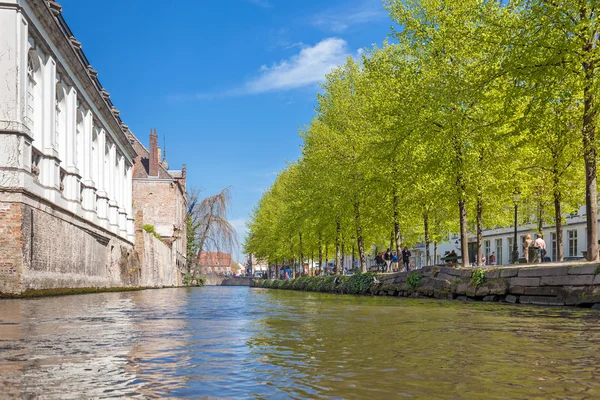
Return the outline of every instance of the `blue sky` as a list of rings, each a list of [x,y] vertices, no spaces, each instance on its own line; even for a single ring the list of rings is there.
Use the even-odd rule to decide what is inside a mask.
[[[318,83],[331,68],[343,62],[350,55],[356,56],[363,49],[382,42],[390,31],[391,22],[379,0],[179,0],[170,2],[154,0],[107,0],[99,1],[61,0],[63,14],[115,105],[121,112],[122,119],[147,147],[150,128],[157,128],[161,147],[166,134],[167,159],[172,169],[179,169],[183,163],[187,163],[188,185],[202,187],[206,196],[231,185],[233,194],[230,219],[243,239],[245,222],[264,190],[272,184],[278,171],[300,155],[298,127],[308,124],[314,112]]]

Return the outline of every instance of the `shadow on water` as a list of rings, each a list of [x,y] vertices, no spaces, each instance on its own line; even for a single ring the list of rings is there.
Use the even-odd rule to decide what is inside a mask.
[[[27,300],[0,300],[0,387],[8,398],[109,398],[113,397],[230,398],[383,398],[404,397],[449,399],[514,398],[600,398],[600,374],[597,367],[600,347],[600,313],[595,310],[537,307],[377,297],[360,297],[232,287],[210,287],[98,294]]]

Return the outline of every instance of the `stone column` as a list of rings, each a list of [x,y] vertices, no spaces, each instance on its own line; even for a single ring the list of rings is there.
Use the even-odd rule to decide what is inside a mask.
[[[97,215],[100,225],[108,230],[108,195],[106,191],[106,133],[104,129],[100,129],[98,136],[98,164],[96,167],[98,170],[97,193],[96,191],[97,199]]]
[[[62,198],[59,190],[60,182],[60,168],[58,155],[55,145],[55,127],[56,75],[56,63],[52,57],[47,56],[47,60],[41,66],[42,86],[42,109],[35,111],[42,113],[41,125],[42,149],[43,154],[40,163],[40,182],[46,189],[43,196],[52,202],[56,203]]]
[[[108,206],[109,204],[109,218],[110,228],[113,233],[119,233],[118,220],[118,206],[116,194],[116,146],[114,143],[110,143],[109,160],[107,171],[109,178],[108,180],[109,184],[108,192],[109,198]]]
[[[119,224],[120,234],[123,238],[127,238],[127,214],[125,196],[125,190],[127,178],[125,170],[125,161],[124,156],[120,154],[118,164],[118,180],[117,178],[119,196],[118,200],[119,206],[118,213],[119,211]]]
[[[84,210],[85,216],[89,221],[94,221],[96,216],[96,184],[93,180],[93,171],[99,167],[92,164],[94,160],[93,147],[93,113],[88,109],[84,114],[84,119],[83,123],[84,129],[82,140],[82,150],[80,158],[82,164],[80,168],[82,171],[82,206]]]
[[[25,123],[27,119],[28,80],[27,67],[29,46],[28,39],[28,23],[17,6],[0,7],[0,49],[3,49],[4,57],[0,57],[0,74],[1,78],[0,99],[0,166],[8,169],[0,169],[0,185],[5,186],[24,186],[24,180],[32,181],[32,177],[24,172],[31,171],[31,152],[33,137],[33,133],[30,129],[30,123]]]
[[[127,197],[126,198],[127,222],[127,229],[128,239],[133,242],[134,240],[134,219],[132,209],[132,183],[133,185],[132,176],[132,166],[128,165],[127,169],[126,188]]]
[[[72,86],[66,90],[64,111],[66,115],[65,121],[66,121],[64,132],[60,132],[66,137],[61,141],[65,144],[65,148],[60,150],[60,156],[62,157],[64,168],[66,172],[64,180],[64,196],[69,202],[69,209],[74,212],[78,211],[80,199],[79,182],[80,184],[80,172],[77,167],[76,160],[77,131],[80,126],[78,123],[77,92]]]

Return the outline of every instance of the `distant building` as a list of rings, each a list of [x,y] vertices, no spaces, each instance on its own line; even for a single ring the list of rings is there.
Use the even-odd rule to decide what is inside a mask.
[[[587,231],[585,207],[581,207],[576,213],[568,215],[564,219],[562,231],[563,241],[563,251],[564,257],[583,257],[587,247]],[[509,264],[511,260],[511,253],[513,249],[514,235],[514,226],[494,229],[485,229],[482,233],[483,237],[480,252],[484,254],[487,262],[493,251],[496,257],[496,265],[502,265]],[[441,259],[447,251],[455,250],[460,255],[460,235],[454,235],[438,245],[437,259],[433,260],[433,243],[430,247],[430,252],[432,259],[432,263],[444,263]],[[547,248],[547,256],[553,261],[557,261],[557,243],[555,226],[544,224],[542,232]],[[517,227],[517,249],[520,257],[524,257],[523,250],[523,244],[527,235],[530,234],[534,240],[537,232],[537,224],[532,223],[527,225],[521,225]],[[422,243],[418,243],[411,251],[413,252],[414,264],[418,267],[426,265],[426,246]],[[476,245],[476,238],[474,234],[470,234],[468,239],[469,259],[470,264],[476,261],[477,250]]]
[[[158,136],[155,129],[150,132],[149,140],[150,146],[150,151],[134,136],[130,134],[130,141],[137,154],[134,161],[133,174],[133,211],[136,218],[141,215],[143,225],[151,225],[164,242],[171,246],[173,251],[173,262],[184,272],[186,267],[187,231],[186,219],[187,213],[186,167],[184,163],[181,170],[169,170],[166,160],[158,144]]]
[[[221,273],[224,274],[232,272],[232,258],[231,254],[224,253],[220,252],[200,252],[199,255],[198,265],[200,270],[200,273],[205,274],[217,274]]]

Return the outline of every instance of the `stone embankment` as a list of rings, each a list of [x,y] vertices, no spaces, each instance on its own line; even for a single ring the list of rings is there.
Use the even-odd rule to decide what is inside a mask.
[[[209,274],[207,275],[203,275],[201,276],[204,286],[252,286],[253,278],[249,277],[223,276],[221,275]]]
[[[374,276],[368,290],[361,293],[382,296],[427,297],[442,299],[473,300],[492,302],[501,302],[542,305],[561,305],[600,308],[600,263],[556,263],[554,264],[524,265],[492,268],[462,268],[454,266],[431,266],[407,273],[383,274]],[[292,283],[284,284],[265,281],[256,282],[255,286],[288,289],[301,288],[307,290],[321,291],[339,293],[345,293],[342,289],[344,278],[328,285],[296,284]],[[331,279],[330,277],[298,278],[301,279]]]

